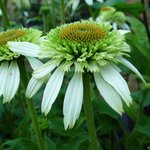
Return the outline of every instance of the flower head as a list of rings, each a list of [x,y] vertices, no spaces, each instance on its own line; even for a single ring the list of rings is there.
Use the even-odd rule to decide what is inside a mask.
[[[1,32],[0,35],[0,84],[1,82],[0,89],[0,96],[3,95],[3,103],[8,102],[12,101],[11,100],[15,95],[19,86],[20,78],[20,73],[17,61],[20,56],[20,52],[19,54],[18,51],[22,51],[26,56],[33,56],[34,51],[39,51],[39,47],[35,44],[32,44],[34,43],[38,43],[38,41],[41,35],[41,32],[35,29],[30,29],[20,28],[22,29],[7,30],[9,31]],[[33,60],[30,60],[33,58],[28,57],[29,60],[32,65]],[[31,55],[27,54],[30,53],[33,55]],[[21,45],[20,47],[20,43],[21,41]],[[28,43],[28,42],[32,42],[32,43]],[[13,52],[12,50],[13,48]]]
[[[126,17],[124,13],[120,11],[115,11],[117,10],[113,7],[109,6],[104,6],[106,7],[102,7],[100,13],[100,14],[97,18],[96,20],[99,22],[107,22],[111,23],[114,29],[119,29],[130,30],[130,27],[129,26],[126,22]]]
[[[110,63],[109,62],[109,61],[116,62],[118,62],[117,56],[128,55],[125,53],[130,51],[129,47],[124,41],[124,36],[120,35],[120,33],[116,31],[111,31],[110,33],[111,27],[112,26],[103,24],[99,24],[95,22],[82,21],[61,26],[51,31],[47,36],[48,41],[43,42],[43,45],[41,55],[43,57],[49,57],[53,63],[53,64],[57,65],[61,63],[60,68],[64,71],[70,71],[72,64],[75,68],[75,72],[84,72],[84,68],[91,72],[96,72],[98,71],[100,66],[104,66]]]
[[[77,22],[63,25],[51,30],[47,35],[46,39],[43,40],[41,48],[40,56],[45,58],[45,57],[50,59],[47,63],[42,66],[34,71],[33,77],[40,80],[45,77],[48,73],[54,71],[47,84],[44,93],[42,103],[42,112],[47,115],[56,99],[61,87],[65,73],[70,71],[75,72],[68,86],[65,96],[63,108],[64,120],[65,129],[73,127],[77,118],[78,118],[82,107],[83,99],[83,88],[82,74],[86,72],[93,74],[96,85],[101,95],[104,99],[114,110],[120,114],[122,114],[123,110],[122,104],[122,100],[129,106],[132,101],[129,90],[127,84],[123,78],[120,74],[120,70],[117,66],[117,64],[121,63],[129,68],[134,72],[145,82],[144,80],[136,68],[122,56],[128,56],[127,52],[130,52],[130,48],[126,42],[125,44],[125,37],[116,30],[112,30],[111,26],[106,24],[94,22],[86,21],[80,21],[82,22]],[[30,85],[28,88],[30,89]]]

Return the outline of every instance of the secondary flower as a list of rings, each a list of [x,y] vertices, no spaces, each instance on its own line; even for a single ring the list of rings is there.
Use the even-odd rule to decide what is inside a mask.
[[[33,54],[33,51],[39,51],[39,46],[36,45],[41,35],[41,32],[35,29],[30,29],[20,28],[22,29],[7,30],[9,31],[1,32],[0,35],[0,84],[1,82],[0,89],[0,97],[2,94],[3,98],[3,103],[10,102],[11,100],[15,95],[18,89],[20,81],[20,73],[18,65],[19,62],[18,59],[20,56],[20,54],[12,51],[11,48],[10,46],[9,48],[9,41],[15,41],[19,42],[14,46],[13,50],[18,49],[22,51],[22,53],[24,53],[26,57],[29,61],[29,63],[33,66],[35,66],[35,62],[37,62],[38,61],[34,58],[32,58]],[[19,44],[21,41],[22,45],[20,47]],[[26,51],[30,54],[26,55]],[[18,48],[14,47],[17,46]]]
[[[73,127],[75,123],[78,118],[81,111],[83,100],[83,81],[82,76],[85,71],[91,73],[94,77],[95,82],[98,89],[101,95],[108,104],[113,109],[121,115],[123,111],[122,100],[129,106],[132,101],[128,87],[126,82],[120,74],[120,70],[117,65],[120,63],[126,66],[134,72],[135,72],[140,79],[145,83],[144,79],[142,77],[138,71],[130,62],[126,60],[123,56],[128,56],[127,52],[130,52],[130,47],[125,41],[124,35],[122,35],[116,30],[112,30],[112,27],[110,25],[101,23],[86,21],[80,21],[82,22],[77,22],[63,25],[52,30],[47,34],[46,39],[43,40],[41,48],[40,57],[49,59],[49,61],[34,71],[33,77],[40,80],[45,78],[50,72],[53,72],[48,82],[44,91],[42,102],[42,112],[46,115],[48,114],[53,104],[57,97],[62,85],[65,73],[69,72],[73,72],[74,74],[68,86],[65,96],[63,105],[64,123],[65,129]],[[30,86],[27,88],[30,89]]]
[[[72,9],[74,10],[78,7],[80,0],[71,0],[68,2],[68,6],[71,6],[72,4]],[[89,5],[93,5],[93,0],[85,0],[85,2]],[[99,2],[103,2],[103,0],[96,0]]]
[[[107,6],[103,7],[102,7],[99,15],[96,19],[96,21],[101,22],[107,22],[111,23],[114,29],[119,29],[130,30],[130,28],[128,24],[126,22],[126,17],[124,13],[120,11],[115,11],[117,10],[113,7]]]

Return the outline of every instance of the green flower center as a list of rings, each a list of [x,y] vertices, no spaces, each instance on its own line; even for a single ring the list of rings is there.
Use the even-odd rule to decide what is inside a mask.
[[[94,21],[83,21],[79,22],[76,22],[68,24],[65,24],[61,26],[51,30],[47,35],[47,40],[43,41],[41,48],[43,52],[43,54],[41,51],[41,58],[46,57],[50,58],[52,62],[51,63],[55,65],[60,67],[63,71],[72,71],[71,68],[75,69],[75,72],[83,72],[86,70],[92,72],[99,72],[101,66],[102,67],[107,65],[110,63],[118,63],[118,57],[122,56],[123,55],[128,51],[129,47],[124,41],[125,41],[124,37],[120,33],[115,30],[110,30],[113,28],[108,24],[102,23],[98,23]]]
[[[107,11],[111,12],[115,12],[116,11],[115,8],[108,6],[104,6],[106,7],[102,7],[101,10],[103,12]]]
[[[98,41],[106,36],[105,30],[101,29],[101,27],[96,24],[92,24],[91,22],[91,24],[81,23],[77,23],[75,24],[71,24],[71,25],[66,27],[62,29],[61,30],[59,34],[59,37],[62,39],[73,41],[80,41],[85,42]]]
[[[9,41],[12,41],[18,38],[20,38],[20,37],[25,35],[27,33],[23,30],[19,29],[18,30],[14,30],[8,31],[1,33],[0,34],[0,45],[5,44]]]

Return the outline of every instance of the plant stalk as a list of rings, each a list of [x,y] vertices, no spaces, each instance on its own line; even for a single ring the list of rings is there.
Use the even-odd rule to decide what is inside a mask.
[[[9,21],[6,10],[4,2],[1,0],[0,1],[0,8],[2,12],[3,20],[3,26],[4,30],[8,30],[7,29],[10,25]]]
[[[50,1],[52,2],[52,20],[53,28],[57,27],[56,26],[56,7],[55,0]]]
[[[64,0],[61,0],[60,11],[61,9],[60,13],[61,17],[61,24],[64,24],[65,22],[65,9]]]
[[[143,12],[143,19],[146,30],[149,42],[150,45],[150,34],[149,27],[148,20],[145,10]],[[145,8],[145,1],[143,0],[141,0],[141,2],[144,6]]]
[[[44,142],[40,129],[38,122],[38,118],[37,117],[36,112],[32,99],[26,99],[26,101],[28,108],[32,121],[33,128],[35,132],[39,148],[39,150],[45,150]],[[26,89],[28,81],[27,74],[25,66],[24,59],[20,58],[20,60],[18,64],[19,64],[20,71],[22,79],[23,86],[24,90]]]
[[[98,145],[95,126],[94,119],[94,117],[92,105],[90,94],[90,77],[89,72],[88,74],[87,72],[83,74],[83,78],[84,92],[84,100],[83,105],[84,103],[84,109],[86,117],[88,127],[90,139],[92,150],[98,150]]]
[[[43,34],[46,35],[47,28],[46,21],[46,16],[47,15],[43,14]]]

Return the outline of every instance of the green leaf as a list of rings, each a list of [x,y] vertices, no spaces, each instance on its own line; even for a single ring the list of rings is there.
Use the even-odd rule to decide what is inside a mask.
[[[45,136],[45,140],[46,150],[56,150],[56,145],[49,137]]]
[[[100,115],[99,118],[100,118],[99,122],[96,123],[99,125],[97,129],[97,132],[99,135],[108,134],[113,131],[118,129],[119,127],[117,120],[114,119],[106,115]]]
[[[150,105],[150,91],[149,91],[146,96],[144,100],[144,104],[143,105],[144,107]]]
[[[149,59],[150,59],[150,47],[146,31],[144,24],[140,21],[134,17],[127,17],[127,21],[130,23],[131,27],[132,33],[127,35],[127,40],[131,45],[133,44],[137,50],[141,52],[143,55]]]
[[[89,138],[88,135],[83,135],[74,137],[73,138],[66,141],[66,140],[62,143],[59,144],[58,149],[59,150],[66,150],[64,149],[69,150],[77,150],[81,149],[81,145],[87,141],[88,141]],[[88,149],[90,146],[87,142],[86,149],[88,150]]]
[[[136,128],[136,130],[140,133],[144,134],[150,137],[150,125],[148,124],[142,126],[138,125]]]
[[[116,9],[124,12],[130,13],[135,16],[139,16],[139,12],[143,11],[145,9],[143,4],[138,2],[131,4],[125,2],[123,3],[117,3],[115,4],[115,8],[118,8]]]
[[[32,141],[27,138],[20,138],[22,137],[12,140],[6,141],[3,145],[3,146],[5,149],[6,150],[38,150],[38,148],[36,144]],[[6,147],[8,148],[5,148]]]
[[[107,114],[107,115],[112,117],[113,118],[118,119],[119,115],[119,114],[116,113],[103,99],[102,100],[100,96],[99,95],[99,99],[95,99],[93,100],[94,110],[98,111],[99,114]]]

